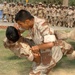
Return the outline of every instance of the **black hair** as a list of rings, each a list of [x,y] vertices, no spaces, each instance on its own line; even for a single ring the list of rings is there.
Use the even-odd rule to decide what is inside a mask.
[[[18,21],[22,21],[23,22],[28,19],[31,20],[33,18],[34,18],[28,11],[24,10],[20,10],[15,16],[15,21],[17,22]]]
[[[15,42],[19,40],[20,36],[17,29],[16,28],[12,26],[8,26],[6,30],[6,35],[7,39],[15,43]]]

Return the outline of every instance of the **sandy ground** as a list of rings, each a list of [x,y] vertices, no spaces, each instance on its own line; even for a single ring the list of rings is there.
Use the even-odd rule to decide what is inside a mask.
[[[51,75],[75,75],[75,70],[74,69],[69,71],[69,70],[62,69],[59,69],[57,70],[52,71],[48,74]]]

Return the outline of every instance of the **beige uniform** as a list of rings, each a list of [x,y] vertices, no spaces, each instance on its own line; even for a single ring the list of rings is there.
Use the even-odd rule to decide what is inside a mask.
[[[34,12],[33,15],[36,16],[37,16],[37,12],[38,8],[36,7],[33,8]]]
[[[72,47],[72,46],[64,41],[60,40],[57,40],[55,36],[54,31],[52,28],[50,28],[46,21],[44,19],[40,19],[36,17],[34,17],[34,25],[33,29],[29,29],[30,33],[31,36],[33,40],[36,45],[44,43],[52,42],[56,43],[54,44],[56,45],[51,48],[44,50],[40,50],[41,58],[41,64],[40,62],[38,66],[37,63],[34,62],[33,65],[33,73],[35,74],[39,72],[41,73],[38,75],[47,75],[47,71],[55,66],[58,61],[62,58],[63,54],[65,55],[71,52],[69,51],[74,49]],[[32,75],[34,74],[29,74]]]
[[[2,9],[3,13],[3,15],[2,19],[4,20],[4,19],[6,15],[6,20],[8,20],[8,16],[9,10],[7,5],[4,5]]]
[[[17,14],[20,10],[24,9],[24,7],[20,5],[17,5],[16,8],[16,12]]]
[[[6,5],[4,5],[2,9],[3,10],[3,14],[8,14],[8,6]]]
[[[28,60],[33,61],[34,57],[32,51],[30,50],[30,46],[26,43],[26,39],[22,38],[20,39],[22,40],[20,40],[15,43],[9,43],[6,37],[4,40],[4,46],[9,49],[16,55],[19,57],[27,57]],[[28,43],[28,40],[27,41]],[[33,43],[32,42],[32,44],[33,44]]]
[[[40,18],[44,18],[44,11],[43,7],[38,7],[37,14],[38,17]]]
[[[10,16],[10,21],[13,22],[14,22],[14,20],[16,12],[16,7],[15,6],[13,7],[11,6],[9,10]]]
[[[31,11],[31,7],[26,7],[26,9],[29,13]]]
[[[34,62],[33,65],[33,72],[36,73],[40,72],[40,75],[46,75],[47,70],[52,68],[62,57],[63,56],[60,46],[54,46],[54,47],[50,49],[42,50],[40,51],[41,57],[41,62],[38,66],[37,63]],[[56,40],[53,29],[50,28],[49,30],[48,24],[45,22],[45,20],[40,19],[36,17],[34,17],[34,25],[33,29],[35,30],[31,31],[33,30],[28,30],[30,31],[30,35],[31,35],[33,40],[35,43],[35,44],[39,45],[37,44],[42,44],[44,42],[45,43],[52,42],[56,41]],[[34,74],[29,74],[32,75]],[[51,34],[52,32],[52,36]]]
[[[47,18],[48,23],[50,23],[50,8],[48,7],[44,10],[46,10],[45,15],[46,20]]]

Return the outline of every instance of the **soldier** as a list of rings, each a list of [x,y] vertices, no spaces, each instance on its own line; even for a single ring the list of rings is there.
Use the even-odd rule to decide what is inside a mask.
[[[46,19],[47,13],[47,5],[45,4],[42,5],[43,9],[43,18]]]
[[[24,7],[23,3],[20,3],[20,7],[19,11],[24,9]]]
[[[68,12],[68,27],[72,27],[73,23],[73,11],[71,6],[70,5]]]
[[[34,11],[34,16],[37,16],[38,6],[37,4],[36,4],[33,9]]]
[[[41,19],[37,17],[33,17],[29,12],[25,10],[23,10],[19,11],[16,15],[15,20],[18,24],[20,28],[21,27],[23,29],[29,30],[30,34],[32,38],[32,39],[36,45],[34,46],[32,46],[31,50],[34,52],[38,51],[39,53],[40,51],[41,61],[40,63],[35,63],[34,61],[32,70],[29,75],[48,75],[49,71],[55,66],[58,61],[62,58],[63,54],[70,54],[74,55],[74,59],[75,57],[75,52],[73,52],[73,50],[72,46],[64,41],[61,40],[61,41],[57,39],[56,38],[54,34],[54,30],[51,28],[49,26],[45,19]],[[21,18],[20,16],[21,14]]]
[[[49,7],[50,11],[49,9],[50,18],[51,19],[49,19],[52,26],[52,19],[53,21],[52,14],[52,6],[50,4]]]
[[[61,12],[60,7],[56,7],[57,11],[56,9],[56,26],[60,26],[61,25],[60,21],[61,23],[60,14],[61,14],[60,10]],[[59,25],[59,23],[60,23],[60,24]]]
[[[42,2],[39,2],[37,13],[37,16],[40,18],[44,18],[44,10],[42,6]]]
[[[10,18],[11,20],[9,21],[14,22],[14,19],[16,12],[15,4],[13,3],[12,2],[10,9],[9,8]]]
[[[31,8],[29,2],[26,6],[26,9],[29,13],[31,10]]]
[[[17,2],[16,9],[16,13],[17,13],[22,9],[24,9],[24,7],[22,3],[21,2]]]
[[[35,45],[33,41],[30,40],[19,35],[18,30],[12,26],[9,26],[6,31],[6,38],[4,40],[4,44],[5,48],[6,48],[10,49],[13,53],[19,57],[27,57],[28,60],[33,61],[38,62],[38,60],[36,61],[36,59],[34,55],[37,54],[39,60],[40,58],[39,54],[40,56],[40,54],[36,52],[37,53],[32,53],[32,51],[30,49],[31,46],[34,45]]]
[[[34,6],[33,4],[30,4],[30,12],[33,16],[34,14],[34,8],[33,10]]]
[[[52,9],[52,16],[51,14],[52,20],[53,21],[51,21],[53,26],[56,25],[56,21],[55,23],[56,19],[56,7],[53,3],[52,7],[51,11]]]
[[[26,10],[26,3],[24,6],[24,10]]]
[[[16,6],[15,4],[16,11],[14,12],[18,13],[19,11],[18,7],[19,9],[19,2],[17,2]]]
[[[7,2],[5,0],[4,3],[2,10],[3,11],[3,15],[2,20],[4,21],[5,16],[7,21],[8,21],[8,16],[9,10],[8,9]]]
[[[67,26],[67,19],[68,7],[66,6],[64,6],[63,13],[63,21],[62,19],[63,26]]]
[[[8,7],[9,11],[8,13],[9,17],[8,20],[10,23],[11,20],[10,13],[11,15],[10,10],[12,6],[12,3],[9,3],[9,9]]]
[[[50,7],[49,6],[45,9],[46,11],[46,12],[45,16],[49,24],[51,25],[50,18],[51,18],[50,15]]]

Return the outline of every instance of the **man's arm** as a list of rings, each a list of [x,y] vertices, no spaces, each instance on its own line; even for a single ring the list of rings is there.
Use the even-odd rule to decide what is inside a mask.
[[[45,43],[34,46],[33,45],[31,49],[34,53],[40,50],[45,50],[53,47],[54,45],[54,43],[52,42],[48,42],[50,43]]]

